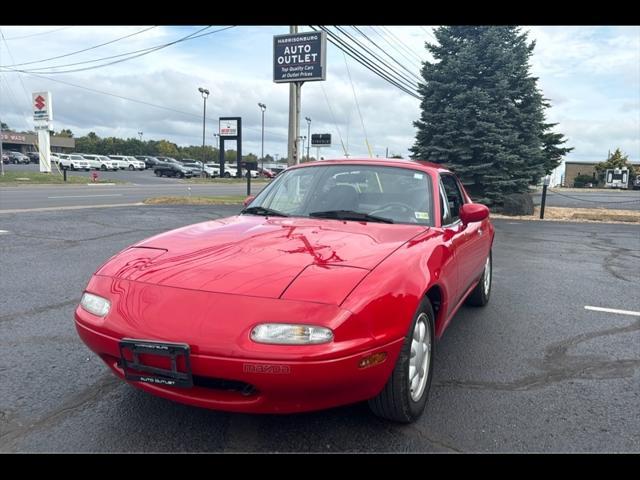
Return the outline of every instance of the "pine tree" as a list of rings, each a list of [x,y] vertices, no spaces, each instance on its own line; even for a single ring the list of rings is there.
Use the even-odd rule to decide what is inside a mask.
[[[636,176],[636,169],[630,162],[628,156],[621,151],[620,148],[616,148],[613,154],[609,156],[607,160],[599,163],[595,165],[595,169],[598,173],[598,179],[603,182],[607,169],[620,169],[627,168],[629,171],[630,179]]]
[[[537,78],[530,75],[529,62],[536,42],[527,43],[527,33],[521,33],[518,27],[498,26],[439,27],[435,32],[439,44],[425,44],[436,62],[425,62],[422,71],[423,82],[418,89],[422,97],[420,119],[413,124],[417,127],[416,141],[411,150],[412,158],[445,164],[459,176],[474,199],[487,204],[500,203],[506,194],[526,192],[530,184],[537,183],[543,175],[550,172],[569,149],[558,146],[566,141],[562,135],[547,131],[554,125],[544,123],[544,109],[549,105],[537,87]]]

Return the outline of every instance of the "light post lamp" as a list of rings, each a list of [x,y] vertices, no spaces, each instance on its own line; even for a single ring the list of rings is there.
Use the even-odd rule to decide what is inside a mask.
[[[202,148],[202,170],[204,173],[205,149],[205,137],[206,115],[206,100],[210,93],[209,90],[201,87],[199,87],[198,90],[201,94],[204,101],[203,120],[203,125]]]
[[[309,117],[305,117],[306,122],[307,120],[308,126],[308,130],[307,153],[307,161],[311,160],[310,159],[310,155],[309,153],[310,147],[310,139],[311,141],[310,130],[311,118]]]
[[[258,105],[261,111],[262,117],[262,125],[261,146],[261,168],[264,173],[264,113],[266,109],[266,105],[262,103],[258,103]]]
[[[302,151],[304,154],[305,145],[305,141],[307,137],[305,136],[301,136],[297,137],[302,141]],[[304,158],[304,155],[302,155],[302,158]]]

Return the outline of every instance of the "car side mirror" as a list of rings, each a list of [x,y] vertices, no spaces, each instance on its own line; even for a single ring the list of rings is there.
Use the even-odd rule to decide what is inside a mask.
[[[252,196],[248,196],[243,202],[243,206],[246,207],[254,200],[255,196],[251,195]]]
[[[465,225],[475,222],[479,222],[489,217],[489,209],[485,205],[472,203],[470,204],[464,204],[460,209],[460,213],[459,213],[461,222]]]

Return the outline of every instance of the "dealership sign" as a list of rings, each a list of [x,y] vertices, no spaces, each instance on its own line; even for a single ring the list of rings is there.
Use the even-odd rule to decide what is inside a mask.
[[[311,137],[311,146],[330,146],[331,144],[331,134],[312,134]]]
[[[26,135],[17,134],[13,133],[2,133],[0,136],[4,142],[10,143],[14,142],[19,143],[26,143]]]
[[[297,82],[326,80],[326,32],[307,32],[301,33],[274,36],[274,83]]]
[[[34,121],[37,126],[44,124],[48,124],[53,118],[51,100],[51,92],[36,92],[32,94],[32,102]]]
[[[219,135],[223,137],[234,137],[238,136],[238,121],[235,119],[220,119],[219,124]]]

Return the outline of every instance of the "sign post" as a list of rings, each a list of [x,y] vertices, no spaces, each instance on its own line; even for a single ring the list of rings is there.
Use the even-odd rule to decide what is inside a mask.
[[[219,134],[220,144],[219,148],[220,168],[220,177],[224,179],[225,167],[225,163],[224,154],[225,150],[224,146],[225,140],[235,140],[237,145],[237,167],[238,177],[242,177],[241,161],[242,163],[242,124],[241,117],[219,117]]]
[[[300,93],[302,85],[305,81],[324,81],[326,77],[326,32],[310,32],[298,33],[297,26],[291,26],[290,34],[274,36],[274,48],[273,52],[274,68],[274,83],[290,83],[288,149],[288,165],[299,164],[300,158],[299,139]]]
[[[32,103],[34,115],[34,129],[36,130],[38,138],[39,164],[39,171],[42,173],[51,173],[50,146],[50,135],[49,130],[53,129],[51,123],[53,119],[51,97],[51,92],[36,92],[32,94]]]

